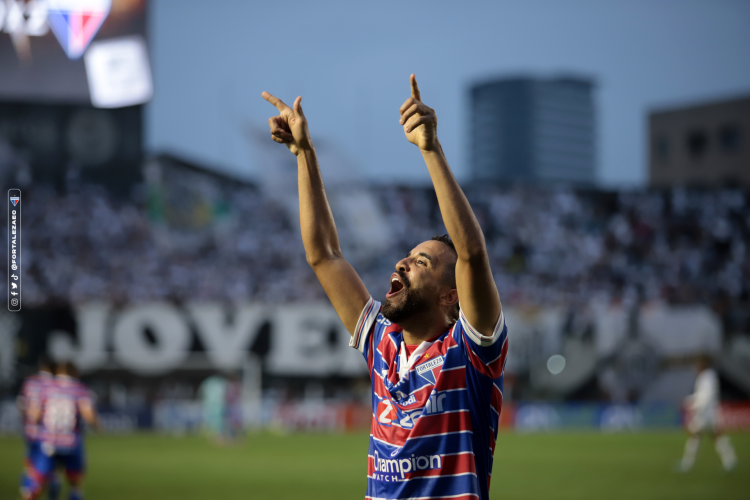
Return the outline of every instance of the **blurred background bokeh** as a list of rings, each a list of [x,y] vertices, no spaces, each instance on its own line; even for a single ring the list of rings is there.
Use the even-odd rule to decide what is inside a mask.
[[[398,124],[398,108],[409,95],[408,74],[417,73],[424,102],[437,110],[441,142],[483,228],[510,335],[501,428],[491,494],[501,498],[743,498],[748,489],[750,394],[750,2],[728,0],[404,3],[191,1],[139,0],[84,1],[0,0],[0,185],[22,190],[22,311],[0,313],[0,497],[14,494],[21,463],[20,418],[15,399],[24,378],[34,373],[40,354],[75,363],[95,395],[104,428],[91,439],[91,498],[204,498],[219,490],[225,498],[290,498],[300,491],[330,498],[364,495],[370,388],[366,368],[305,260],[299,231],[295,159],[269,137],[265,120],[276,112],[259,96],[264,89],[289,102],[301,94],[345,253],[375,298],[385,296],[393,266],[414,244],[445,231],[427,171]],[[683,399],[693,391],[696,358],[709,354],[721,381],[721,428],[735,434],[740,468],[727,477],[710,451],[693,476],[679,476],[671,469],[682,453]],[[172,454],[147,468],[158,479],[139,480],[139,460],[153,452]],[[77,25],[56,10],[61,4],[85,17]],[[281,474],[272,460],[314,472]],[[226,408],[217,416],[207,409],[213,398]],[[229,479],[217,474],[210,463],[234,472]],[[195,457],[173,470],[182,455]],[[243,470],[271,471],[243,477]]]

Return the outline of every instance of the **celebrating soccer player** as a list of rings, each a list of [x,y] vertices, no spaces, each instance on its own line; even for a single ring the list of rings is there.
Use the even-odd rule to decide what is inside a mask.
[[[411,96],[400,106],[400,121],[407,139],[420,149],[430,175],[448,234],[420,243],[395,265],[384,304],[372,298],[353,267],[343,257],[300,96],[291,108],[266,91],[262,96],[277,108],[280,114],[269,119],[272,140],[286,145],[297,158],[301,228],[306,257],[346,328],[352,335],[350,345],[365,355],[372,383],[372,421],[368,460],[367,498],[405,499],[414,498],[488,499],[494,449],[502,400],[503,373],[507,350],[507,335],[498,292],[491,272],[484,237],[468,201],[451,172],[437,137],[436,111],[423,104],[414,74],[410,76]]]

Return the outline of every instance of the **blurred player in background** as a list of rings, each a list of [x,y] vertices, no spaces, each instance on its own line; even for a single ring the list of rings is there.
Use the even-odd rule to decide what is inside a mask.
[[[219,443],[223,443],[226,426],[227,396],[227,379],[217,374],[209,377],[202,382],[199,388],[198,392],[202,402],[203,418],[204,431]]]
[[[30,418],[29,408],[39,406],[43,392],[54,382],[53,364],[47,356],[41,356],[38,361],[38,373],[27,377],[24,381],[17,401],[24,427],[24,435],[26,447],[26,454],[24,464],[24,472],[21,479],[21,486],[22,490],[32,482],[31,458],[37,453],[40,446],[40,437],[41,431],[39,422]],[[59,494],[60,482],[56,474],[52,473],[47,479],[49,499],[56,500]]]
[[[237,438],[242,428],[242,386],[240,377],[238,372],[235,371],[230,373],[227,380],[226,395],[226,412],[225,416],[226,434],[226,439],[231,442]]]
[[[503,371],[507,350],[507,335],[498,293],[489,264],[483,233],[465,196],[450,169],[437,137],[437,120],[434,110],[423,104],[414,74],[410,76],[411,94],[398,111],[407,140],[418,147],[429,171],[448,234],[420,243],[396,264],[384,305],[373,299],[349,262],[343,257],[334,220],[327,199],[315,151],[299,96],[291,108],[265,91],[262,96],[277,108],[280,114],[269,119],[273,141],[285,144],[297,158],[301,228],[306,257],[345,327],[353,335],[350,344],[364,355],[371,376],[373,415],[368,460],[367,498],[418,498],[488,499],[495,443],[502,400]],[[357,126],[357,115],[346,113],[351,120],[341,126]]]
[[[71,362],[58,364],[54,382],[46,386],[41,393],[41,397],[30,406],[30,419],[40,424],[40,445],[31,458],[31,483],[21,491],[24,499],[34,499],[40,495],[48,478],[53,474],[57,466],[64,467],[69,485],[69,500],[79,500],[83,498],[81,485],[85,469],[85,455],[83,430],[83,421],[92,426],[98,426],[98,420],[90,391],[77,379],[77,371]]]
[[[707,356],[701,356],[696,365],[697,376],[693,394],[686,398],[685,404],[688,415],[687,430],[689,434],[681,464],[681,470],[685,472],[689,471],[694,463],[700,443],[701,434],[707,433],[711,435],[717,452],[725,470],[730,471],[736,466],[736,455],[728,436],[724,435],[717,426],[717,413],[719,402],[719,383],[717,374],[711,367],[711,359]]]

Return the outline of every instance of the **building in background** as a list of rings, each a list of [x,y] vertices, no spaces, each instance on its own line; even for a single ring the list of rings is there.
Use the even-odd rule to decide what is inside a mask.
[[[471,164],[473,180],[479,182],[493,182],[512,181],[543,184],[553,183],[590,184],[595,183],[595,107],[593,97],[594,82],[584,78],[566,78],[543,79],[521,77],[495,80],[475,85],[471,90]]]
[[[747,143],[750,130],[750,94],[744,97],[678,108],[654,111],[649,114],[649,130],[650,148],[649,160],[650,185],[657,187],[677,185],[713,186],[729,183],[750,186],[750,148]]]

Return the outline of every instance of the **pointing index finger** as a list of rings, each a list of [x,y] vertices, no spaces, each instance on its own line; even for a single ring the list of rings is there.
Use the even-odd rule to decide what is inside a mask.
[[[269,93],[264,91],[262,94],[262,97],[277,108],[280,111],[284,111],[285,109],[289,109],[287,105],[282,101],[278,98]]]
[[[411,93],[413,98],[421,102],[421,98],[419,89],[417,83],[415,74],[411,74],[410,78],[411,88]]]

